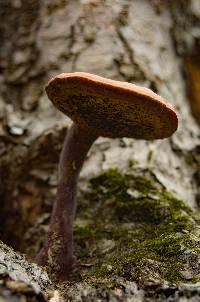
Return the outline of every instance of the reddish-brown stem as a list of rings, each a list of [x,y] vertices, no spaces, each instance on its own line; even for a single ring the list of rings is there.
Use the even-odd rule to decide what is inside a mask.
[[[90,147],[97,137],[90,128],[83,128],[74,123],[73,123],[71,127],[67,132],[60,158],[59,165],[59,174],[57,195],[53,207],[48,238],[44,246],[37,256],[37,262],[41,265],[48,265],[52,266],[57,276],[60,280],[66,279],[71,270],[73,262],[73,223],[76,210],[76,203],[77,181],[85,158]]]

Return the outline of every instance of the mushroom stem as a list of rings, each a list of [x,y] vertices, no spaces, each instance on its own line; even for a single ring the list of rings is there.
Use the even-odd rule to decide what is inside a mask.
[[[60,280],[64,280],[69,274],[72,268],[73,260],[73,223],[76,210],[76,201],[77,183],[84,160],[93,142],[96,140],[97,136],[91,129],[92,128],[81,127],[74,123],[73,123],[71,127],[67,132],[60,158],[58,176],[58,184],[57,195],[53,207],[48,238],[36,259],[39,265],[49,265],[54,268],[55,273]]]

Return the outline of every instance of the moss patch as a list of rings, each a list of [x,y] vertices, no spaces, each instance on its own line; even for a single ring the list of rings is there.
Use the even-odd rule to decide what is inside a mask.
[[[112,282],[119,278],[123,278],[127,280],[135,281],[141,285],[150,280],[168,281],[175,284],[188,280],[198,280],[200,275],[198,263],[199,245],[199,240],[197,232],[198,228],[198,215],[181,200],[175,197],[170,193],[165,190],[160,188],[157,183],[142,176],[134,176],[130,174],[122,175],[119,171],[112,169],[90,180],[89,186],[89,190],[82,195],[79,201],[78,213],[75,228],[75,236],[77,259],[79,259],[79,277],[83,279],[90,279],[90,282]]]

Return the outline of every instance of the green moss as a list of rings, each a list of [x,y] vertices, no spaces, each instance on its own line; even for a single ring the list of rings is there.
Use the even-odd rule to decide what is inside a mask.
[[[181,200],[160,187],[157,183],[143,176],[136,176],[129,174],[123,175],[115,169],[112,169],[90,180],[89,189],[81,198],[81,202],[78,209],[78,217],[82,224],[77,222],[75,230],[77,258],[84,262],[90,261],[92,264],[90,269],[83,269],[82,274],[84,278],[88,278],[93,281],[106,280],[114,280],[120,277],[128,280],[132,280],[142,284],[146,277],[166,280],[172,283],[178,283],[185,280],[181,273],[185,267],[192,267],[193,279],[196,280],[199,278],[199,273],[198,261],[193,259],[191,264],[191,254],[195,252],[198,255],[200,249],[196,237],[192,235],[198,223],[197,214]],[[185,254],[186,249],[190,251]]]
[[[131,168],[135,166],[139,163],[137,160],[130,159],[128,162],[129,169],[130,168]]]
[[[151,161],[153,157],[153,152],[154,154],[153,150],[149,150],[147,157],[147,160],[150,162]]]
[[[78,226],[78,224],[75,228],[76,239],[80,240],[96,238],[96,239],[105,238],[106,236],[106,232],[107,231],[96,228],[92,228],[90,225],[82,226]]]

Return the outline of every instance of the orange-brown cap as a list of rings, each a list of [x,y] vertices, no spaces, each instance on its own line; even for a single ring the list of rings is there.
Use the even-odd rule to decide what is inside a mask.
[[[49,98],[55,106],[73,120],[73,121],[81,126],[90,126],[100,136],[113,137],[126,137],[149,140],[152,139],[159,139],[171,136],[176,131],[178,124],[177,116],[173,108],[161,97],[149,89],[125,82],[115,81],[91,74],[82,72],[76,72],[72,73],[63,73],[50,80],[46,87],[46,91]]]

